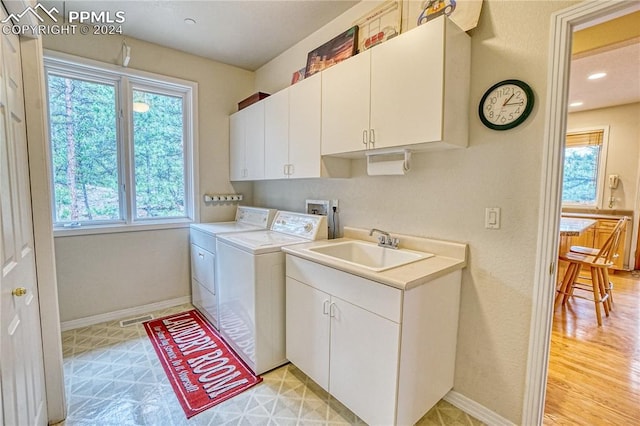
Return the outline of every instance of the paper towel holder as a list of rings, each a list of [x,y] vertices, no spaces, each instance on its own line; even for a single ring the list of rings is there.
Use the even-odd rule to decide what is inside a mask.
[[[398,161],[398,158],[402,156],[404,157],[403,166],[403,171],[406,172],[410,170],[411,164],[411,151],[408,149],[401,149],[394,148],[390,149],[377,149],[373,151],[366,152],[367,160],[367,169],[372,163],[372,159],[375,159],[375,162]]]

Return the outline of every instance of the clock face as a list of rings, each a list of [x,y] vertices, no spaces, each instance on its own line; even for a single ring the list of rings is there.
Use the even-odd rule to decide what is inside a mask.
[[[534,98],[533,92],[527,84],[518,80],[505,80],[489,88],[482,98],[479,105],[479,115],[483,124],[492,129],[497,130],[506,130],[515,127],[523,122],[528,116],[533,108]]]

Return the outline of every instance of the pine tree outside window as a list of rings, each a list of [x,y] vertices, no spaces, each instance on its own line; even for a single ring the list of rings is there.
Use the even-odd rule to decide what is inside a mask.
[[[69,55],[45,56],[45,68],[48,93],[53,211],[54,228],[67,230],[106,227],[125,227],[190,222],[195,219],[194,125],[196,84],[175,79],[102,64],[86,60],[71,61]]]

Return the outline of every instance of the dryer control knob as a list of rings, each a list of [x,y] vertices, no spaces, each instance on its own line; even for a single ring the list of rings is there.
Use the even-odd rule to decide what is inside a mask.
[[[306,223],[304,227],[304,231],[307,232],[307,233],[312,231],[313,227],[312,223],[308,222],[309,223]]]

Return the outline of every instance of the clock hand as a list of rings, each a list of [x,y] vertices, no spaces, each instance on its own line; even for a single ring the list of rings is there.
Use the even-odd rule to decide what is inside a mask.
[[[508,103],[513,97],[515,93],[513,94],[504,102],[503,106],[507,105]]]
[[[506,103],[502,106],[513,105],[518,105],[520,106],[524,104],[521,102],[517,102],[519,103]]]

